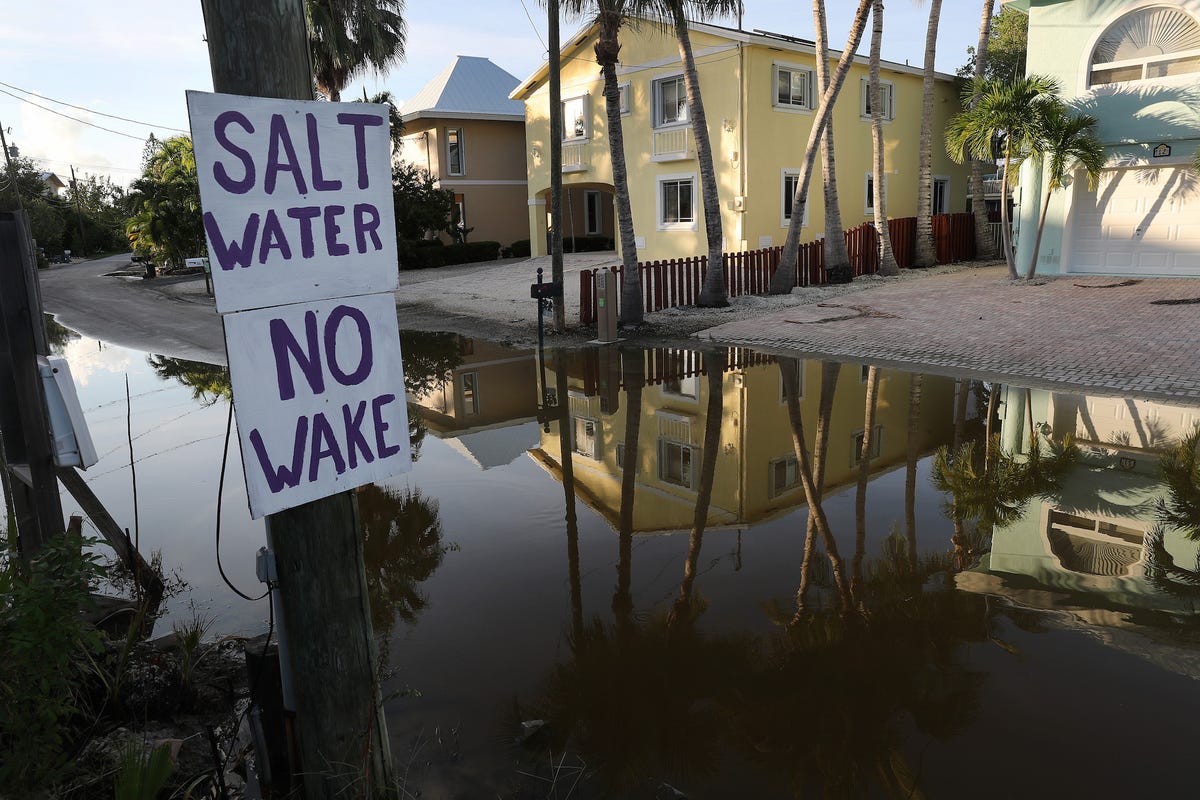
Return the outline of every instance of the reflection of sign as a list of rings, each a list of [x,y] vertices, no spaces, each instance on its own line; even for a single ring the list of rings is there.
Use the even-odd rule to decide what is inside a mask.
[[[390,144],[387,108],[383,105],[292,101],[188,91],[187,96],[217,308],[220,313],[341,296],[393,290],[399,285],[390,174]]]
[[[391,293],[377,294],[288,305],[227,315],[225,321],[229,365],[234,388],[238,427],[251,512],[256,518],[405,471],[410,467],[409,438],[395,306]]]
[[[1165,144],[1160,144],[1154,147],[1153,152],[1153,157],[1158,158],[1169,157],[1172,151],[1170,146],[1164,143]]]

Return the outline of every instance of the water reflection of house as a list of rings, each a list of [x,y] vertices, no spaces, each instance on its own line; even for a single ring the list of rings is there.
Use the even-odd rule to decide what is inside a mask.
[[[708,525],[727,526],[752,524],[804,504],[779,368],[772,358],[732,348],[722,380],[723,413]],[[645,533],[682,530],[691,527],[697,497],[709,388],[697,353],[661,348],[645,352],[647,381],[642,397],[633,531]],[[604,389],[620,385],[619,361],[588,365],[586,355],[578,354],[568,369],[569,407],[576,494],[616,526],[619,513],[629,394]],[[840,369],[832,415],[826,475],[826,493],[857,480],[858,451],[863,431],[866,368],[852,363]],[[904,463],[906,457],[910,378],[907,373],[883,369],[880,384],[872,470],[877,473]],[[923,454],[951,440],[955,383],[951,378],[926,377],[919,417],[919,449]],[[801,361],[801,406],[810,453],[816,432],[822,369],[821,361]],[[558,426],[554,424],[530,456],[560,478],[560,446]]]
[[[461,361],[448,376],[424,394],[409,399],[419,407],[422,424],[436,436],[445,440],[479,466],[485,468],[509,463],[537,443],[536,421],[537,401],[536,360],[532,351],[516,349],[484,341],[458,338]]]
[[[1167,493],[1157,468],[1161,451],[1200,423],[1200,409],[1122,397],[1083,396],[1038,390],[1008,389],[1004,400],[1002,434],[1006,449],[1028,451],[1031,409],[1034,435],[1073,435],[1080,447],[1080,457],[1053,498],[1034,498],[1019,521],[993,532],[992,552],[983,565],[994,580],[967,575],[961,585],[1010,596],[1027,605],[1046,607],[1071,604],[1087,606],[1080,614],[1109,625],[1121,618],[1112,610],[1144,608],[1177,611],[1193,611],[1193,601],[1165,593],[1145,576],[1147,553],[1142,539],[1155,525],[1155,503]],[[1162,542],[1178,566],[1193,569],[1197,562],[1197,543],[1170,529]],[[1088,598],[1080,605],[1080,594]]]

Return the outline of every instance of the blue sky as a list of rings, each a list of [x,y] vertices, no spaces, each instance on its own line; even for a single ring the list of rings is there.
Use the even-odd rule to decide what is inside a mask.
[[[179,129],[187,128],[185,89],[212,90],[199,0],[38,0],[8,3],[0,20],[0,83],[0,91],[23,97],[42,106],[127,135],[106,132],[42,110],[6,94],[0,94],[0,121],[23,154],[42,160],[43,167],[67,176],[72,163],[80,173],[110,174],[120,184],[137,176],[144,139],[153,130],[162,137],[174,131],[107,118],[51,102],[48,98],[131,119]],[[545,17],[537,0],[460,1],[456,5],[408,0],[408,59],[383,76],[370,76],[348,89],[343,96],[389,88],[401,101],[413,95],[457,54],[487,57],[522,80],[544,61]],[[890,0],[885,15],[884,59],[919,64],[923,57],[928,4],[905,0]],[[944,1],[938,40],[938,70],[952,73],[965,59],[966,47],[976,42],[981,3],[964,0]],[[813,27],[810,6],[802,0],[747,0],[743,25],[811,39]],[[831,44],[838,48],[845,41],[855,1],[827,0]],[[564,42],[581,24],[569,18],[561,24]],[[868,50],[869,31],[859,52]]]

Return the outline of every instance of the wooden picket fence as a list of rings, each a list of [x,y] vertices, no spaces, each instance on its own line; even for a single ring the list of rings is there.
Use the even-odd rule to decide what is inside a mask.
[[[675,382],[688,378],[707,374],[702,354],[697,350],[663,347],[643,349],[644,368],[643,377],[646,385],[653,386]],[[582,370],[583,387],[585,396],[594,396],[600,392],[601,363],[600,350],[592,348],[581,352],[579,366]],[[725,354],[725,371],[775,363],[775,357],[742,347],[727,347]],[[627,388],[623,373],[618,383],[620,389]]]
[[[694,305],[700,294],[707,265],[707,255],[640,263],[638,269],[645,312],[652,312],[667,308]],[[723,254],[723,271],[728,297],[768,293],[771,278],[782,256],[782,245],[761,249]],[[971,213],[933,216],[935,244],[938,264],[974,258],[974,219]],[[854,278],[878,272],[878,235],[872,223],[868,222],[843,232]],[[799,245],[794,283],[798,288],[826,284],[824,239],[817,240]],[[915,259],[916,217],[888,220],[889,235],[898,265],[904,269],[911,268]],[[597,318],[596,275],[599,269],[580,272],[580,325],[594,324]],[[614,266],[607,269],[621,286],[624,279],[624,267]]]

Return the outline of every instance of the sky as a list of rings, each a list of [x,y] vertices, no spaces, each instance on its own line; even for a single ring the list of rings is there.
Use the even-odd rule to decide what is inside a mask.
[[[5,0],[0,22],[0,124],[23,156],[35,157],[44,168],[68,179],[72,164],[79,174],[110,175],[115,183],[126,184],[138,176],[145,139],[153,131],[159,138],[187,130],[184,90],[212,91],[200,0],[43,0],[31,2]],[[455,5],[408,0],[405,15],[408,25],[407,58],[384,75],[370,75],[344,90],[345,98],[388,89],[401,101],[412,96],[457,55],[484,56],[523,81],[545,60],[546,19],[540,0],[460,0]],[[909,0],[890,0],[885,15],[883,59],[917,65],[923,60],[928,4]],[[966,60],[966,48],[976,42],[981,4],[966,0],[943,2],[937,49],[937,70],[951,73]],[[802,0],[747,0],[743,28],[768,30],[809,39],[814,35],[810,5]],[[841,48],[856,4],[853,0],[827,0],[831,47]],[[582,25],[578,19],[562,20],[563,43]],[[869,27],[859,52],[868,52]],[[135,122],[113,119],[94,112],[124,117]],[[736,27],[736,20],[717,22]]]

